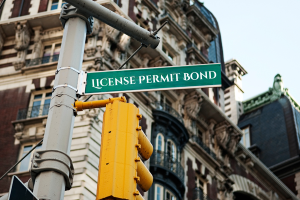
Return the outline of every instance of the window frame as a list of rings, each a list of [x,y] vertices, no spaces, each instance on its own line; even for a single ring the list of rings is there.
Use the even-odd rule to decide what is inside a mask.
[[[167,200],[167,194],[168,192],[171,196],[171,199],[169,200],[173,200],[172,197],[173,195],[174,199],[174,200],[178,199],[176,197],[170,190],[167,189],[166,188],[164,193],[165,195],[165,200]]]
[[[53,9],[53,10],[57,10],[61,9],[61,8],[63,4],[63,3],[67,3],[62,1],[65,1],[63,0],[58,0],[58,5],[57,9]],[[49,0],[48,3],[47,7],[47,11],[53,11],[51,9],[53,0]]]
[[[173,157],[173,149],[172,149],[171,150],[171,154],[170,155],[172,156],[172,160],[175,161],[176,161],[177,157],[177,147],[173,140],[169,139],[167,139],[166,146],[166,153],[168,156],[168,142],[169,142],[173,145],[175,152],[174,151],[175,157]],[[171,147],[172,148],[172,145]]]
[[[203,179],[199,173],[197,173],[195,174],[195,178],[196,180],[197,178],[197,182],[195,179],[195,186],[198,188],[201,188],[203,193],[203,194],[207,194],[207,180]],[[199,182],[200,180],[203,184],[203,186],[200,186]]]
[[[164,152],[164,135],[162,133],[158,133],[156,137],[156,151],[159,151]],[[158,147],[158,137],[161,136],[162,138],[162,148],[161,149],[163,150],[159,150]]]
[[[31,149],[30,150],[39,143],[39,141],[37,142],[25,143],[21,145],[19,153],[18,160],[19,160],[23,157],[24,149],[27,146],[31,146]],[[36,150],[36,149],[34,150],[28,155],[29,157],[28,169],[24,171],[20,171],[21,165],[23,161],[24,163],[24,160],[17,165],[16,172],[28,172],[30,169],[32,157],[34,153]],[[41,146],[39,147],[42,147],[42,143]]]
[[[160,199],[159,200],[163,200],[164,200],[164,187],[162,185],[156,184],[155,185],[155,195],[154,193],[155,197],[154,195],[154,200],[157,200],[157,188],[159,187],[161,190]]]
[[[51,103],[52,94],[51,97],[46,97],[47,92],[48,93],[52,93],[52,89],[47,89],[45,90],[32,91],[31,94],[30,100],[28,108],[33,107],[33,104],[35,101],[34,97],[37,95],[42,94],[41,102],[40,107],[40,109],[37,117],[42,116],[43,111],[42,106],[46,105],[45,104],[45,100],[51,99],[50,100]],[[30,119],[35,117],[31,117],[31,112],[30,114],[28,109],[27,117],[28,115]]]
[[[249,125],[247,126],[246,126],[242,128],[241,129],[243,134],[241,138],[240,143],[242,144],[247,148],[251,147],[252,142],[251,141],[251,126]],[[247,141],[245,135],[245,133],[246,135],[245,130],[248,130],[248,136],[249,146],[247,146]]]

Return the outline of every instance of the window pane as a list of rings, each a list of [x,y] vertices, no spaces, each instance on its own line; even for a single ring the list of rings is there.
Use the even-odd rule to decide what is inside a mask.
[[[161,200],[160,195],[161,197],[161,188],[159,187],[157,187],[157,191],[156,200]]]
[[[159,134],[158,139],[158,145],[157,150],[162,151],[162,138]]]
[[[48,115],[49,108],[51,99],[46,99],[44,103],[42,115],[45,116],[43,115]]]
[[[27,155],[25,159],[20,163],[20,167],[19,171],[27,171],[29,169],[30,159],[30,155],[31,154]],[[26,155],[32,148],[32,146],[25,146],[23,150],[22,157]]]
[[[30,117],[35,117],[39,116],[40,104],[41,106],[41,101],[37,101],[33,102],[33,105],[31,111]]]
[[[52,95],[51,91],[50,93],[46,93],[46,97],[51,97]]]
[[[246,144],[245,145],[247,148],[250,147],[250,134],[248,133],[246,134],[245,135],[245,142]]]
[[[50,56],[51,55],[51,51],[52,47],[51,45],[49,46],[45,46],[44,48],[44,52],[43,57]]]
[[[42,98],[42,94],[38,94],[40,95],[36,95],[35,94],[34,99],[38,99]]]
[[[54,10],[58,8],[58,0],[54,0],[52,1],[51,10]]]
[[[167,200],[171,200],[170,197],[170,193],[168,192],[166,192],[166,198]]]

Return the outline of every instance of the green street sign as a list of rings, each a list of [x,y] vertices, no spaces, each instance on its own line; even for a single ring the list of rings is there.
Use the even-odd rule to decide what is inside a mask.
[[[101,71],[93,72],[88,72],[82,73],[82,77],[78,86],[78,93],[82,95],[99,94],[129,92],[136,92],[158,90],[180,89],[212,87],[221,87],[221,64],[206,64],[204,65],[172,66],[164,67],[146,68],[122,70]]]

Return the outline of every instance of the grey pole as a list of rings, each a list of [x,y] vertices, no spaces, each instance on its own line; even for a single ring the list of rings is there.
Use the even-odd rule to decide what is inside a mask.
[[[57,150],[69,155],[71,146],[72,137],[75,115],[74,117],[73,105],[76,98],[76,92],[78,76],[77,70],[81,70],[87,29],[86,20],[83,20],[82,17],[75,17],[73,18],[69,18],[65,24],[59,59],[57,69],[61,69],[56,75],[52,97],[48,116],[42,149],[45,150]],[[63,175],[54,171],[42,171],[35,179],[33,192],[39,199],[50,200],[61,200],[64,198],[64,194],[66,183]],[[70,68],[63,68],[65,67],[72,67]]]
[[[126,19],[106,8],[95,2],[91,0],[65,0],[65,1],[79,9],[100,20],[114,28],[126,34],[131,37],[135,38],[138,41],[147,46],[149,46],[154,49],[157,47],[160,41],[158,37],[133,22]]]

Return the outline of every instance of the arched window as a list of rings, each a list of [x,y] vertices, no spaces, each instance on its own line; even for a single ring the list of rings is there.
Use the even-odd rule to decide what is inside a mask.
[[[164,138],[162,134],[158,134],[156,140],[156,150],[160,152],[163,152],[164,150]]]
[[[177,156],[176,151],[176,147],[173,141],[169,140],[167,142],[167,155],[168,155],[170,159],[175,160],[176,160],[176,154]]]

